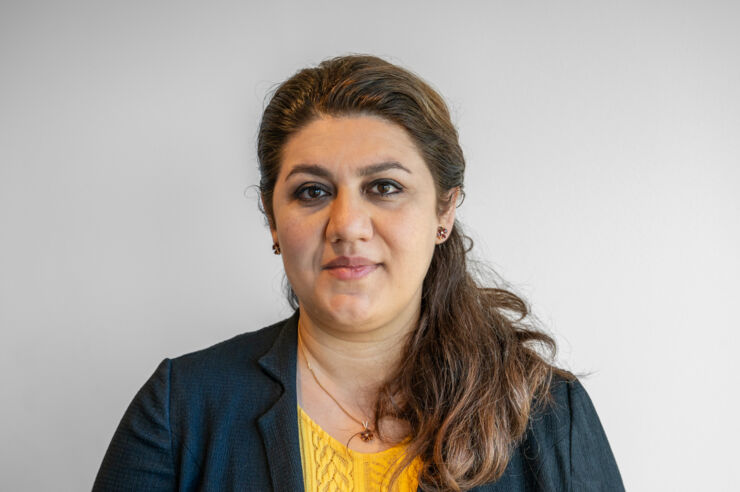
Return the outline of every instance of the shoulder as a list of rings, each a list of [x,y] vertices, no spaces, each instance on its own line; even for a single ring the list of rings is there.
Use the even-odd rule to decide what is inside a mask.
[[[521,447],[527,459],[540,461],[547,460],[549,455],[568,451],[571,425],[571,407],[573,397],[578,398],[588,397],[581,383],[575,378],[569,379],[559,375],[554,375],[546,395],[533,402],[527,430]]]
[[[283,320],[276,323],[252,332],[244,333],[206,348],[170,359],[173,370],[183,375],[203,376],[212,371],[222,374],[226,371],[237,369],[242,371],[256,364],[259,358],[269,351],[285,326],[287,320]]]
[[[549,390],[549,398],[535,404],[530,418],[529,433],[536,437],[538,442],[553,445],[563,441],[569,442],[578,437],[584,432],[599,432],[605,444],[606,440],[599,418],[591,398],[579,379],[575,377],[568,378],[558,375],[554,375]]]
[[[255,331],[241,334],[207,348],[189,353],[173,358],[164,359],[138,393],[137,400],[146,395],[162,400],[161,405],[172,401],[174,396],[181,393],[189,398],[203,393],[202,391],[210,392],[228,385],[230,380],[239,379],[254,379],[255,373],[259,371],[259,359],[269,351],[286,326],[288,320],[284,320]]]
[[[292,326],[289,318],[256,331],[242,334],[204,349],[164,361],[160,367],[167,366],[171,403],[182,412],[204,410],[217,407],[223,409],[233,404],[242,404],[246,400],[254,403],[262,399],[271,400],[281,389],[281,385],[265,371],[263,360],[279,351],[278,358],[287,358],[289,353],[284,344],[277,343]],[[276,351],[276,347],[282,348]]]
[[[540,437],[544,438],[548,436],[555,439],[561,437],[562,432],[569,430],[571,422],[571,414],[573,406],[583,407],[586,402],[591,403],[589,396],[581,383],[575,376],[568,378],[558,374],[554,374],[548,390],[547,396],[534,402],[530,420],[530,431],[535,433]]]
[[[263,414],[284,390],[260,368],[259,360],[276,347],[281,335],[293,327],[285,320],[257,331],[246,333],[199,351],[163,361],[133,399],[116,430],[97,477],[94,490],[168,490],[179,480],[185,483],[199,480],[200,473],[207,473],[202,464],[212,460],[212,473],[217,473],[221,478],[234,476],[224,472],[226,464],[222,458],[240,452],[253,459],[244,458],[253,466],[239,468],[266,476],[254,451],[258,438],[256,418]],[[285,354],[290,349],[289,344],[283,344]],[[224,436],[239,436],[237,442]]]
[[[518,450],[535,482],[548,489],[603,491],[624,491],[619,472],[607,438],[594,406],[586,390],[578,379],[555,376],[550,386],[549,400],[535,403],[527,432]]]
[[[292,380],[278,381],[265,368],[265,359],[272,356],[281,360],[289,358],[289,344],[281,343],[293,326],[291,318],[253,332],[245,333],[207,348],[171,359],[165,359],[142,389],[143,394],[153,395],[145,398],[158,403],[145,406],[154,409],[167,423],[174,445],[189,449],[198,456],[197,461],[204,458],[198,454],[214,447],[209,443],[209,435],[216,433],[220,435],[229,435],[238,430],[244,437],[245,432],[256,439],[256,421],[289,387]],[[227,446],[225,441],[218,446]]]
[[[221,418],[227,423],[231,414],[240,412],[248,418],[254,413],[264,411],[285,389],[285,385],[266,372],[262,363],[268,354],[280,359],[288,358],[289,344],[279,342],[293,326],[290,318],[258,330],[242,334],[207,348],[170,359],[164,359],[149,379],[138,392],[132,403],[131,418],[146,415],[156,415],[163,427],[172,426],[172,432],[182,432],[202,425],[204,415],[209,415],[212,420]]]

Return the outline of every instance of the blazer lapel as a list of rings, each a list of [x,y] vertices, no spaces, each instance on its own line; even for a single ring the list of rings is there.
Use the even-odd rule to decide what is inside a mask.
[[[272,407],[258,419],[258,427],[263,440],[273,486],[276,491],[294,492],[304,490],[298,430],[297,399],[296,392],[297,332],[298,310],[292,317],[287,320],[271,348],[258,362],[265,372],[281,385],[282,392]]]

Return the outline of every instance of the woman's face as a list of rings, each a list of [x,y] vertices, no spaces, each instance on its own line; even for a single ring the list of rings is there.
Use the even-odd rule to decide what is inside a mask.
[[[291,137],[283,149],[281,167],[273,195],[274,222],[271,227],[274,240],[280,244],[286,274],[299,300],[301,312],[314,322],[335,330],[358,333],[383,327],[408,326],[418,319],[423,281],[434,251],[438,225],[451,229],[454,218],[454,206],[440,218],[437,213],[437,199],[433,177],[413,142],[402,127],[381,118],[370,116],[334,117],[325,116],[312,122]]]

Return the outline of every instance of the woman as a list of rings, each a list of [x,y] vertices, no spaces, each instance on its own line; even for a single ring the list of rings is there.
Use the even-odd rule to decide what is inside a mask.
[[[262,204],[271,229],[274,253],[282,255],[295,313],[290,319],[222,343],[205,350],[163,362],[130,405],[110,445],[95,484],[95,490],[417,490],[623,490],[620,476],[599,420],[583,388],[573,376],[552,366],[543,353],[554,353],[554,340],[524,323],[527,312],[524,302],[508,291],[479,287],[466,267],[467,241],[454,217],[463,189],[464,158],[444,101],[434,90],[410,72],[371,56],[345,56],[296,73],[276,90],[264,113],[258,139]]]

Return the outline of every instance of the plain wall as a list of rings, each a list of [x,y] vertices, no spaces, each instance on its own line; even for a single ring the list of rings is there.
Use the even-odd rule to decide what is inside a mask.
[[[467,2],[93,1],[2,1],[0,14],[0,490],[89,490],[112,434],[129,401],[162,359],[203,348],[242,332],[254,330],[290,314],[281,294],[282,267],[257,206],[255,136],[266,93],[295,70],[341,53],[360,52],[381,55],[422,75],[444,95],[452,110],[468,160],[467,197],[458,213],[477,242],[475,252],[529,299],[536,314],[561,343],[560,361],[574,371],[592,373],[584,381],[605,427],[629,491],[739,490],[737,405],[740,208],[740,3],[731,1],[659,2],[543,1]]]

